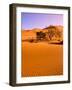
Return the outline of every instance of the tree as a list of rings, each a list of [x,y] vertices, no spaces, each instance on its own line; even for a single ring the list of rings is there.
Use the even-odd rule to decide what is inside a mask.
[[[61,31],[55,26],[50,26],[45,29],[48,29],[47,36],[48,40],[50,40],[54,39],[59,41],[62,40],[62,31]]]
[[[58,30],[56,32],[56,39],[57,37],[60,42],[62,38],[62,32]]]
[[[46,38],[46,34],[41,31],[40,32],[36,32],[37,40],[44,40]]]
[[[52,39],[55,34],[55,29],[53,28],[49,28],[51,29],[48,29],[47,35],[49,40],[53,40]]]

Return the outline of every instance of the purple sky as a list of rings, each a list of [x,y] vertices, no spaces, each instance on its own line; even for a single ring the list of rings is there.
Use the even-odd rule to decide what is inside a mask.
[[[50,25],[63,25],[63,15],[61,14],[46,14],[42,13],[44,14],[38,13],[23,13],[25,12],[21,13],[21,26],[22,30],[28,29],[39,28],[44,28]]]

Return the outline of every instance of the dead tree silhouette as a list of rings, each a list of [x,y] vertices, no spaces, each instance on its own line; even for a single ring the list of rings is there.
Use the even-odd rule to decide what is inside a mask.
[[[46,34],[44,32],[40,31],[41,32],[36,32],[37,41],[38,40],[44,40],[46,38]]]

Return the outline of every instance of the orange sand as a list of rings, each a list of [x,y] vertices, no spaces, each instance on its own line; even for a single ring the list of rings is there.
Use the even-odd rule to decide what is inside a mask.
[[[23,41],[25,42],[22,42],[22,77],[38,76],[45,76],[58,75],[62,75],[63,73],[63,45],[51,44],[46,43],[48,42],[40,42],[36,43],[32,42],[34,43],[27,42]]]

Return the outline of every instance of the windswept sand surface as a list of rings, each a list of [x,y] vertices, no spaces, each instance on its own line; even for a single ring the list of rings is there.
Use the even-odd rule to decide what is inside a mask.
[[[63,73],[63,45],[52,44],[48,44],[47,42],[30,43],[31,42],[22,42],[22,77],[26,76],[24,77],[37,76],[45,76],[58,75],[62,75]]]

